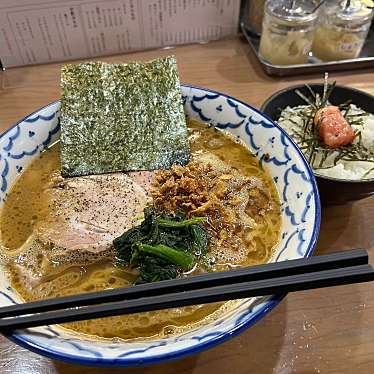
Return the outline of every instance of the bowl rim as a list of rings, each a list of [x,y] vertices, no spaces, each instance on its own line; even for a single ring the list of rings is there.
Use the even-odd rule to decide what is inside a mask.
[[[230,330],[226,331],[222,334],[211,338],[203,342],[199,341],[192,346],[180,349],[172,353],[163,353],[147,358],[127,358],[83,357],[76,354],[63,353],[54,349],[50,346],[46,347],[29,340],[25,336],[15,333],[5,334],[6,337],[13,342],[35,353],[60,361],[82,365],[102,367],[128,367],[148,365],[179,359],[211,348],[230,339],[250,327],[272,310],[277,305],[282,301],[286,294],[274,295],[264,302],[264,306],[255,312],[249,319],[245,319]],[[267,115],[250,105],[229,95],[213,90],[189,84],[181,84],[181,87],[188,89],[195,89],[222,96],[227,99],[236,101],[267,120],[274,126],[280,130],[295,148],[296,153],[303,163],[309,175],[312,188],[315,207],[314,224],[312,235],[304,257],[310,257],[315,248],[320,230],[321,216],[321,205],[316,180],[313,172],[304,156],[291,137],[277,124]],[[31,116],[59,102],[61,100],[56,100],[42,107],[27,115],[5,131],[0,134],[0,139],[15,127]]]
[[[260,111],[268,117],[263,111],[274,99],[290,91],[293,91],[297,89],[305,87],[307,84],[311,87],[316,86],[320,86],[324,87],[322,83],[307,83],[305,84],[301,84],[290,86],[275,92],[270,96],[261,104]],[[312,169],[313,173],[315,177],[334,182],[346,184],[351,184],[349,183],[358,184],[367,184],[374,183],[374,177],[372,178],[361,180],[353,180],[344,178],[340,178],[327,176],[320,174]],[[342,88],[370,98],[374,101],[374,95],[356,88],[343,85],[336,85],[335,88]],[[369,113],[374,115],[374,108],[372,114],[370,111]],[[276,121],[272,119],[273,123]]]

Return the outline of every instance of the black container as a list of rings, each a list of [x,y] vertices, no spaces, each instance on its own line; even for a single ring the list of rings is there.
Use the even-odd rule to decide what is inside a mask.
[[[355,181],[316,175],[322,205],[332,205],[343,204],[347,202],[361,199],[374,194],[374,178],[362,181],[361,180]],[[261,111],[275,121],[279,118],[281,111],[288,106],[293,107],[306,104],[294,91],[298,88],[305,96],[310,96],[310,93],[304,85],[297,86],[293,86],[277,92],[267,99],[261,106]],[[334,105],[338,105],[350,100],[354,104],[367,112],[374,114],[374,96],[359,90],[353,88],[342,86],[336,86],[328,100]],[[323,84],[309,84],[313,91],[322,94],[323,92]]]

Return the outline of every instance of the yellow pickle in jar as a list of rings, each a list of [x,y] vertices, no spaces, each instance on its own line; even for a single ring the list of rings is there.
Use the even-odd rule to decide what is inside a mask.
[[[312,52],[314,56],[324,61],[334,61],[348,59],[353,59],[359,56],[367,36],[373,16],[373,10],[374,2],[370,0],[353,0],[349,1],[343,0],[329,0],[321,8],[321,15],[318,20],[312,47]]]
[[[313,1],[299,0],[300,1],[268,0],[265,5],[265,10],[260,45],[259,53],[262,59],[274,65],[284,65],[301,64],[307,62],[312,45],[315,27],[318,11],[314,11],[315,5]]]

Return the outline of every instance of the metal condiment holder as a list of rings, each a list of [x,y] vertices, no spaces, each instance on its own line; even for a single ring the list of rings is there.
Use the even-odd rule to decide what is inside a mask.
[[[270,75],[277,76],[286,76],[311,73],[322,73],[328,71],[335,71],[353,69],[361,69],[370,67],[374,67],[374,29],[373,24],[369,32],[367,38],[361,51],[358,58],[335,61],[324,62],[314,57],[310,54],[307,62],[302,64],[290,65],[275,65],[263,60],[259,54],[259,44],[260,40],[259,36],[252,33],[246,28],[242,21],[240,25],[243,34],[250,46],[252,50],[265,72]]]

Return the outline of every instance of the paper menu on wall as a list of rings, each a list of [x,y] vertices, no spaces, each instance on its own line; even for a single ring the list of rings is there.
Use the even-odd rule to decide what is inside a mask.
[[[66,0],[0,0],[0,60],[5,68],[9,67],[93,57],[160,47],[219,39],[236,33],[239,20],[240,0]]]

